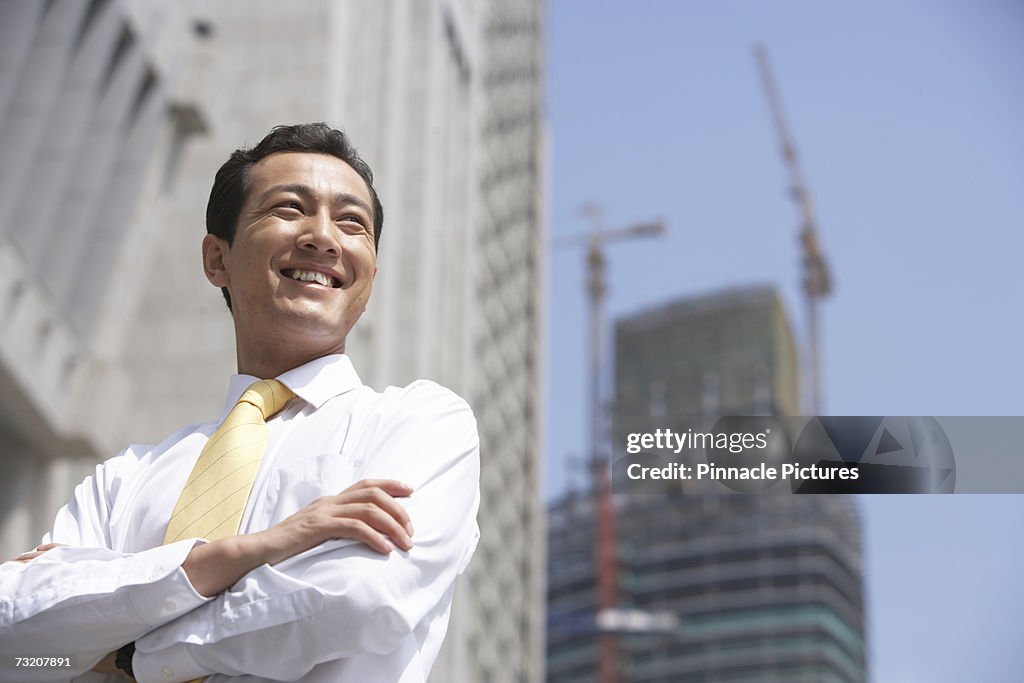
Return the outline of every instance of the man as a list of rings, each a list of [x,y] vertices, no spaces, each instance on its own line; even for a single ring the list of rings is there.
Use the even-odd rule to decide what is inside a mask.
[[[305,681],[309,683],[425,681],[445,634],[456,578],[466,568],[479,536],[475,518],[479,502],[479,446],[474,417],[463,399],[425,380],[378,393],[362,385],[345,352],[345,338],[366,308],[374,277],[383,216],[370,171],[342,133],[322,124],[277,127],[253,149],[236,151],[217,174],[210,198],[202,252],[205,277],[224,292],[235,328],[238,374],[231,378],[224,412],[216,422],[183,428],[155,447],[132,446],[102,465],[80,485],[40,547],[0,566],[0,680],[113,681],[130,673],[139,681]],[[74,655],[66,669],[12,668],[12,657]],[[257,436],[236,447],[230,440],[250,431]],[[236,467],[238,453],[257,454]]]

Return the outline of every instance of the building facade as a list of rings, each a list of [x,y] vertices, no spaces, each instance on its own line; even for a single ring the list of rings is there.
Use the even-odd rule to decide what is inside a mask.
[[[233,332],[221,295],[202,276],[199,254],[206,201],[215,171],[235,147],[256,142],[274,125],[321,119],[346,130],[373,169],[386,216],[374,293],[367,313],[349,338],[348,350],[364,382],[379,389],[425,376],[465,396],[477,413],[483,456],[480,546],[455,600],[449,636],[435,668],[435,681],[538,681],[542,675],[543,510],[539,502],[544,214],[543,11],[542,1],[431,0],[426,2],[305,0],[285,4],[273,1],[56,0],[0,3],[0,205],[6,210],[0,224],[0,390],[0,428],[3,432],[4,502],[0,504],[0,550],[10,555],[34,545],[81,478],[128,443],[155,443],[183,424],[205,421],[220,413],[227,376],[234,370]]]
[[[597,680],[597,645],[602,626],[618,632],[620,682],[627,683],[862,683],[867,680],[859,519],[851,498],[784,494],[620,495],[616,501],[619,619],[603,621],[597,615],[594,554],[595,504],[590,494],[574,494],[559,501],[549,509],[548,627],[547,680],[567,683]]]
[[[779,488],[756,494],[727,494],[717,482],[706,490],[697,486],[658,493],[618,492],[613,499],[616,606],[611,613],[598,614],[597,505],[593,492],[571,493],[549,508],[547,680],[560,683],[597,680],[599,635],[616,633],[622,683],[686,682],[691,683],[863,683],[866,679],[860,520],[852,500],[836,496],[796,496]],[[777,293],[769,287],[743,287],[676,302],[621,319],[616,326],[612,443],[625,444],[623,433],[673,427],[675,420],[737,415],[795,415],[798,409],[797,354],[789,324]]]
[[[745,286],[680,300],[626,317],[617,322],[615,333],[615,400],[613,417],[633,415],[678,416],[749,415],[799,415],[798,354],[788,317],[777,292],[770,286]]]

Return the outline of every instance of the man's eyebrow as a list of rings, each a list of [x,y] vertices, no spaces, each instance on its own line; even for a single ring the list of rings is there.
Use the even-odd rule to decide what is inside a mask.
[[[265,201],[275,194],[286,192],[290,192],[298,195],[304,198],[309,198],[314,196],[313,189],[306,185],[295,183],[289,184],[280,184],[272,186],[262,193],[258,198],[257,203],[261,203]]]
[[[368,203],[358,196],[351,193],[339,193],[334,195],[333,202],[336,204],[355,205],[363,210],[372,218],[374,214],[372,209]]]

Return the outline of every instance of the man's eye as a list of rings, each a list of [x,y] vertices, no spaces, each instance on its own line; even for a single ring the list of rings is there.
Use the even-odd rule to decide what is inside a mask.
[[[289,200],[284,202],[279,203],[276,208],[283,209],[291,209],[302,212],[302,207],[300,203],[296,201]]]
[[[354,214],[345,214],[347,215],[340,216],[338,220],[341,222],[349,223],[353,223],[357,224],[362,227],[365,227],[365,222],[362,217]]]

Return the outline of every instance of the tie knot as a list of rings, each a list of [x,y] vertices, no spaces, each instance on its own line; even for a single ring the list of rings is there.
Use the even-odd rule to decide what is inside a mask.
[[[279,381],[273,380],[260,380],[249,386],[238,401],[238,403],[248,403],[259,409],[265,421],[280,411],[288,401],[294,397],[294,393]]]

